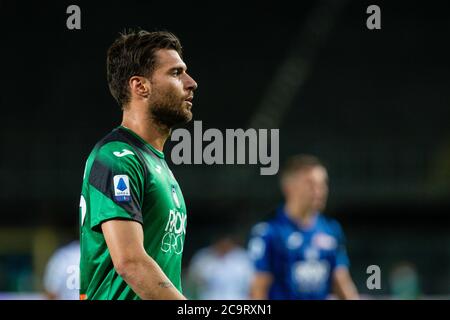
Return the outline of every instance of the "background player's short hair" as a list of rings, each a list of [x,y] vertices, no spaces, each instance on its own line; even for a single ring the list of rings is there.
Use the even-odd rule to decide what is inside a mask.
[[[128,86],[129,79],[133,76],[150,76],[154,70],[156,65],[156,59],[155,52],[160,49],[175,49],[182,58],[182,47],[180,41],[173,33],[166,31],[158,31],[150,32],[143,30],[128,30],[121,33],[120,35],[109,48],[107,52],[107,79],[109,88],[112,95],[122,108],[130,101],[130,94]]]
[[[282,185],[285,182],[287,178],[298,172],[306,169],[310,169],[315,167],[320,166],[325,168],[325,166],[316,156],[305,154],[301,154],[292,156],[287,159],[282,167],[280,177],[280,181]]]

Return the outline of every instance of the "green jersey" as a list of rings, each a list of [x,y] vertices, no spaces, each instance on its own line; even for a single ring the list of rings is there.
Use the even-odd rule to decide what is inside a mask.
[[[129,129],[121,126],[115,129],[96,145],[87,160],[83,180],[80,204],[80,243],[81,249],[80,272],[80,299],[140,299],[115,270],[101,227],[102,222],[113,219],[124,219],[133,220],[142,224],[144,236],[144,247],[149,256],[153,258],[177,289],[181,292],[181,264],[186,228],[186,208],[180,187],[164,159],[164,154],[153,147]]]

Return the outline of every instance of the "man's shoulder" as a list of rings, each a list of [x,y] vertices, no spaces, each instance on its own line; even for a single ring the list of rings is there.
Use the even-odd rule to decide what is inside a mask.
[[[203,269],[205,266],[210,264],[210,262],[214,260],[214,255],[213,250],[209,247],[204,247],[206,248],[202,248],[195,253],[192,257],[190,263],[191,268],[198,269]]]
[[[261,221],[257,223],[252,227],[251,231],[251,235],[254,236],[258,236],[262,237],[269,236],[275,233],[278,222],[276,218],[272,218],[267,220]]]
[[[320,213],[319,212],[318,219],[322,227],[326,229],[331,233],[334,234],[339,234],[343,231],[342,230],[341,226],[337,219],[334,218]]]
[[[97,160],[109,162],[117,162],[121,163],[134,162],[139,162],[137,154],[139,152],[137,149],[138,147],[126,132],[119,127],[114,129],[100,140],[96,144],[91,152],[90,156],[93,160]]]
[[[134,147],[132,141],[129,137],[126,131],[120,129],[120,126],[111,131],[99,140],[94,147],[93,151],[102,152],[107,152],[119,146],[119,147],[123,146],[131,149]]]
[[[134,177],[144,176],[147,171],[145,164],[139,154],[138,155],[139,150],[116,128],[98,142],[91,152],[88,158],[86,167],[85,178],[89,177],[89,181],[95,178],[102,181],[109,173],[130,175]]]
[[[235,248],[229,252],[229,257],[236,260],[237,261],[245,261],[249,259],[247,250],[241,247],[237,247]]]

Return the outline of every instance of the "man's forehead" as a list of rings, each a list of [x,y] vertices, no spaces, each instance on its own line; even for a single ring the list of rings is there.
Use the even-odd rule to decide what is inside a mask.
[[[327,176],[327,171],[324,167],[320,166],[310,166],[312,167],[308,167],[297,170],[294,174],[297,177],[302,177],[307,178],[312,177],[322,179],[326,179],[328,175]]]
[[[318,167],[313,168],[312,173],[314,177],[320,180],[326,180],[328,177],[327,171],[324,167],[320,166],[316,166]]]
[[[176,50],[170,49],[161,49],[155,52],[155,54],[157,58],[157,62],[158,68],[165,68],[182,67],[186,68],[185,64]]]

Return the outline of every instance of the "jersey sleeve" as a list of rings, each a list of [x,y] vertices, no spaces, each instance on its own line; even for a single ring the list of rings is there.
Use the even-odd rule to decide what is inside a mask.
[[[337,240],[336,257],[336,262],[335,267],[346,267],[348,268],[350,264],[346,248],[346,241],[344,233],[341,226],[340,225],[337,221],[334,221],[334,232]]]
[[[258,224],[253,227],[248,245],[248,249],[249,255],[253,263],[254,269],[257,272],[272,272],[273,246],[273,237],[270,226],[268,223],[263,222]]]
[[[89,184],[88,193],[89,193],[90,225],[93,230],[99,231],[102,222],[113,219],[128,219],[143,223],[142,212],[142,206],[145,183],[145,171],[143,166],[140,162],[132,148],[127,144],[119,142],[113,142],[101,147],[93,161],[89,174],[88,180]]]

